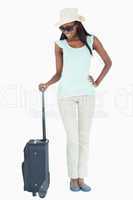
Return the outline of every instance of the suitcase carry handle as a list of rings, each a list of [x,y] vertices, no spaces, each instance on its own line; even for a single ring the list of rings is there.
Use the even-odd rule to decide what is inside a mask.
[[[42,124],[43,138],[44,142],[46,139],[46,130],[45,117],[45,104],[44,91],[42,91]]]

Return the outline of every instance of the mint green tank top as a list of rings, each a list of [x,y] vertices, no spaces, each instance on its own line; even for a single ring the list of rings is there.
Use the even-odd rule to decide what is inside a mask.
[[[63,40],[57,40],[55,41],[57,45],[63,49],[63,66],[62,73],[57,89],[57,94],[58,98],[65,97],[73,96],[86,95],[95,95],[95,88],[92,83],[88,80],[89,72],[91,64],[91,60],[92,56],[89,51],[85,44],[84,46],[77,48],[71,47],[68,43],[66,39]],[[87,42],[92,50],[93,50],[93,45],[94,35],[88,36],[87,34]]]

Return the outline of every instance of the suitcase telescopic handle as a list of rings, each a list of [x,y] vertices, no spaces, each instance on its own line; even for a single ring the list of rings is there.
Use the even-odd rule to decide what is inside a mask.
[[[44,93],[46,92],[42,91],[42,126],[43,136],[43,140],[46,140],[46,130],[45,117],[45,102]]]

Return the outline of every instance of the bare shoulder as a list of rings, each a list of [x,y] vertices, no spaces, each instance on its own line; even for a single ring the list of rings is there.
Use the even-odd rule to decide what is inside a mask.
[[[93,47],[93,48],[97,50],[97,49],[102,48],[103,48],[103,45],[100,39],[95,35],[94,34]]]
[[[55,52],[59,53],[63,53],[63,49],[59,42],[57,41],[55,41],[54,45],[55,43]]]

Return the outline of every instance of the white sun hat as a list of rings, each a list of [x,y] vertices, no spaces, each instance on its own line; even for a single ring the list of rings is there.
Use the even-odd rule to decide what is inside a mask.
[[[61,10],[60,11],[60,17],[59,21],[54,25],[56,26],[60,26],[66,23],[68,23],[74,21],[81,21],[79,22],[85,21],[85,17],[81,15],[78,14],[78,8],[65,8]]]

